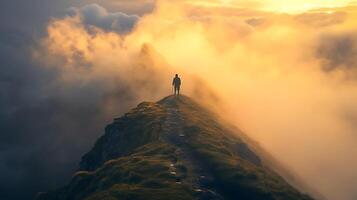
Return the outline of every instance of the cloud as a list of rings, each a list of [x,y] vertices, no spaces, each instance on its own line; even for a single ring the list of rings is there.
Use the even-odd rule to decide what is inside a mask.
[[[299,22],[313,27],[321,27],[334,25],[343,23],[347,17],[347,13],[343,12],[325,11],[327,12],[309,12],[298,15],[294,18]]]
[[[153,14],[144,16],[138,23],[137,28],[124,39],[129,46],[136,46],[141,43],[149,43],[163,55],[176,71],[193,74],[199,77],[212,87],[222,101],[220,113],[237,125],[286,165],[309,185],[316,189],[329,199],[352,200],[356,195],[355,191],[357,160],[351,157],[357,150],[355,146],[356,137],[354,133],[357,129],[352,125],[353,117],[346,118],[346,110],[350,110],[347,116],[355,116],[356,110],[348,108],[355,107],[357,84],[354,80],[346,81],[344,73],[326,73],[321,67],[320,58],[317,54],[320,42],[328,39],[322,39],[323,36],[335,33],[344,33],[356,26],[355,17],[350,11],[344,20],[326,23],[318,16],[307,15],[304,23],[295,20],[297,15],[255,12],[240,13],[233,16],[226,10],[214,7],[205,7],[205,11],[193,9],[184,5],[165,2],[159,5]],[[270,23],[262,28],[247,25],[246,19],[262,18]],[[306,24],[309,18],[318,25]],[[185,88],[185,92],[190,93],[189,88]]]
[[[64,184],[76,167],[81,155],[87,151],[102,132],[105,125],[142,100],[157,100],[169,93],[171,75],[177,72],[183,77],[183,92],[188,95],[209,98],[229,120],[236,124],[296,173],[330,199],[348,200],[355,199],[355,191],[357,162],[352,155],[357,154],[355,146],[357,89],[355,80],[346,81],[342,74],[327,72],[321,68],[348,70],[355,65],[352,59],[355,55],[354,33],[347,32],[355,27],[355,16],[349,12],[345,16],[320,14],[316,15],[306,14],[302,18],[292,14],[279,14],[239,8],[199,6],[194,8],[176,2],[160,1],[153,13],[141,16],[127,15],[125,9],[120,12],[108,11],[99,5],[77,6],[69,10],[68,17],[58,17],[48,21],[53,10],[64,9],[62,4],[57,8],[48,5],[44,6],[44,15],[39,8],[35,9],[42,24],[25,33],[10,29],[1,32],[0,60],[2,64],[0,76],[0,159],[1,183],[0,196],[6,199],[28,199],[38,191],[50,189]],[[33,20],[24,12],[19,12],[24,20],[14,19],[3,23],[8,26],[32,28]],[[44,25],[46,34],[39,34],[40,39],[29,34]]]
[[[59,50],[50,51],[54,62],[45,59],[50,57],[36,58],[36,52],[44,56],[46,55],[40,41],[48,34],[47,26],[52,16],[60,16],[68,6],[69,2],[47,1],[40,5],[33,5],[33,1],[29,2],[20,2],[15,0],[7,3],[0,2],[1,15],[0,26],[1,33],[0,40],[0,107],[1,111],[0,116],[0,197],[5,200],[32,199],[37,192],[59,187],[69,180],[81,157],[101,134],[105,125],[111,122],[112,118],[119,116],[137,103],[143,100],[137,93],[153,89],[149,87],[135,87],[115,72],[112,76],[90,77],[90,68],[95,68],[80,49],[72,43],[68,43],[73,51],[66,55],[58,54]],[[114,28],[127,31],[134,16],[119,16],[119,14],[107,13],[107,18],[113,17]],[[85,27],[90,25],[77,21],[79,35],[87,34],[88,38],[93,38]],[[120,42],[114,40],[110,43],[104,43],[108,46],[120,46]],[[56,30],[69,31],[61,26]],[[138,78],[134,80],[143,82],[147,79]],[[102,57],[108,53],[103,49]],[[90,51],[91,43],[85,49]],[[57,45],[61,46],[57,41],[62,41],[56,38]],[[112,37],[120,40],[120,36]],[[148,86],[152,81],[146,81]],[[72,60],[72,65],[67,64]],[[126,19],[119,22],[118,19]],[[98,50],[98,46],[93,46]],[[87,74],[86,79],[83,74]],[[108,34],[109,38],[112,34]],[[100,68],[96,68],[100,72]],[[153,88],[155,84],[151,84]]]
[[[251,19],[247,19],[245,22],[250,25],[253,26],[260,26],[266,23],[266,19],[262,18],[249,18]]]
[[[110,13],[104,8],[96,4],[91,4],[78,8],[73,8],[73,7],[68,10],[69,15],[73,16],[77,14],[85,25],[91,26],[95,26],[108,31],[116,31],[120,33],[127,33],[131,31],[140,17],[136,15],[128,15],[124,13],[120,12],[116,12]]]
[[[113,8],[114,10],[118,10],[123,12],[133,14],[142,16],[143,15],[150,13],[154,10],[156,4],[156,0],[130,0],[112,1],[108,1],[104,2],[99,0],[100,1],[97,0],[97,2],[104,5],[108,8]]]
[[[335,37],[322,39],[326,36],[345,33],[354,22],[350,12],[343,21],[324,23],[321,16],[309,15],[303,16],[316,22],[317,26],[296,21],[296,15],[255,12],[249,12],[232,16],[226,9],[215,14],[216,8],[205,8],[204,12],[193,9],[184,4],[176,4],[165,1],[160,3],[154,13],[142,16],[132,31],[124,35],[101,28],[90,29],[85,21],[77,15],[53,20],[48,26],[48,34],[34,54],[36,60],[40,60],[43,65],[58,72],[55,84],[55,94],[48,92],[52,96],[64,98],[68,104],[74,105],[78,102],[97,105],[99,110],[109,110],[112,115],[111,105],[116,108],[115,100],[109,104],[95,103],[104,94],[111,96],[117,88],[124,85],[123,91],[129,92],[130,96],[138,100],[156,99],[167,94],[170,90],[169,85],[162,84],[175,72],[179,72],[183,77],[185,95],[200,94],[221,101],[215,101],[224,117],[238,125],[253,138],[311,186],[330,199],[351,200],[356,194],[354,189],[357,161],[349,156],[356,153],[353,121],[356,111],[348,108],[356,107],[357,89],[355,81],[348,82],[340,73],[328,73],[321,69],[321,59],[341,66],[339,58],[329,58],[342,47],[347,53],[341,52],[344,56],[354,54],[351,47],[345,46],[347,42],[333,42]],[[197,92],[197,88],[207,88],[196,86],[206,84],[212,89],[214,94]],[[250,19],[265,19],[264,23],[259,26],[259,21]],[[197,77],[202,81],[193,81],[190,77]]]
[[[316,53],[317,57],[321,59],[323,70],[329,71],[339,69],[352,69],[356,70],[357,66],[357,62],[355,58],[357,57],[357,38],[356,40],[357,33],[343,33],[341,34],[331,34],[323,36],[319,42]]]

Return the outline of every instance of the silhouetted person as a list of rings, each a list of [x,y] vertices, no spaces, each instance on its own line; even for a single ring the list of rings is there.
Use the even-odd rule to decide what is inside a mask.
[[[172,84],[174,88],[174,94],[178,96],[180,92],[181,80],[178,75],[179,74],[176,74],[173,80]]]

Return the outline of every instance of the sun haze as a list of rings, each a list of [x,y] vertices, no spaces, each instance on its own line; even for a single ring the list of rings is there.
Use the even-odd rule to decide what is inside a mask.
[[[357,135],[357,14],[357,6],[353,1],[337,0],[137,0],[93,0],[89,2],[78,0],[48,1],[39,4],[23,3],[23,7],[18,6],[20,0],[15,0],[8,3],[1,3],[1,29],[0,42],[2,67],[0,75],[0,105],[3,111],[0,115],[1,138],[6,148],[0,149],[5,164],[0,171],[7,176],[2,182],[8,195],[20,195],[15,192],[21,185],[29,190],[25,195],[41,189],[45,190],[65,182],[81,157],[100,135],[103,127],[113,118],[122,114],[142,101],[156,101],[172,93],[172,77],[177,73],[183,81],[179,91],[213,108],[219,115],[239,127],[271,154],[322,195],[332,200],[355,200],[357,180]],[[52,183],[44,182],[32,184],[38,178],[42,180],[52,179]],[[42,158],[44,152],[52,155],[45,160],[32,158]],[[24,174],[18,174],[15,169],[19,168]],[[17,126],[20,120],[25,126]],[[26,196],[18,199],[30,199]]]

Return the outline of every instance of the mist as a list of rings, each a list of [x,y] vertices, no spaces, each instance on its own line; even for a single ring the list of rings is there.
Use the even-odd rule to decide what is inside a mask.
[[[211,88],[219,101],[219,107],[228,119],[243,130],[311,186],[329,199],[351,200],[357,196],[355,192],[357,160],[352,156],[357,152],[355,130],[357,87],[354,77],[355,72],[353,59],[356,55],[353,25],[354,13],[350,11],[316,12],[296,15],[251,11],[233,16],[228,11],[211,8],[194,6],[183,3],[171,3],[160,1],[153,13],[143,16],[129,34],[119,34],[114,31],[104,31],[96,27],[86,28],[84,22],[75,17],[55,20],[49,26],[49,42],[43,45],[50,55],[60,56],[65,62],[59,66],[63,74],[63,84],[76,85],[76,79],[88,81],[119,79],[136,91],[136,95],[145,100],[157,99],[170,93],[169,83],[171,75],[177,72],[183,76],[184,85],[183,92],[190,96],[198,90],[197,81],[190,81],[193,76],[201,80],[202,89]],[[144,44],[161,56],[151,56],[156,65],[150,64],[143,68],[132,68],[139,59],[135,56],[142,51]],[[140,89],[145,81],[152,85],[153,89]],[[210,98],[196,98],[201,102]],[[80,69],[79,65],[84,65],[84,71]],[[57,34],[57,31],[67,35]],[[61,39],[62,35],[66,40]]]
[[[355,145],[356,137],[355,117],[356,113],[356,73],[354,62],[356,55],[356,45],[354,34],[354,8],[349,7],[353,11],[318,11],[297,15],[269,13],[246,12],[242,15],[232,16],[229,11],[203,8],[192,8],[186,5],[179,6],[162,3],[154,15],[142,19],[132,37],[151,41],[155,48],[179,71],[195,74],[207,82],[222,101],[222,114],[258,142],[304,181],[328,199],[351,200],[357,198],[355,190],[357,160],[353,157],[357,152]],[[253,18],[260,23],[251,24]],[[206,9],[203,16],[200,9]]]
[[[142,101],[156,101],[171,94],[171,79],[176,72],[181,75],[183,83],[182,92],[205,104],[210,105],[225,118],[241,129],[309,185],[328,199],[353,200],[357,198],[357,160],[354,156],[357,152],[356,144],[357,96],[356,63],[354,59],[357,55],[356,25],[355,21],[357,8],[352,6],[315,10],[298,14],[281,13],[251,9],[219,7],[179,2],[158,1],[153,11],[139,16],[129,12],[110,11],[97,4],[68,8],[65,16],[53,18],[46,24],[46,34],[35,41],[29,50],[31,64],[26,59],[22,65],[31,65],[19,88],[3,86],[7,92],[21,94],[16,98],[2,98],[4,107],[1,130],[11,130],[13,134],[7,134],[6,145],[19,144],[10,151],[2,151],[5,164],[0,169],[10,176],[3,180],[15,180],[8,187],[14,189],[16,182],[27,183],[34,182],[35,175],[43,172],[37,185],[29,190],[55,188],[65,183],[76,168],[80,158],[102,133],[105,125]],[[22,173],[10,171],[12,166],[27,166]],[[17,135],[26,136],[17,141]],[[15,105],[13,99],[18,101]]]

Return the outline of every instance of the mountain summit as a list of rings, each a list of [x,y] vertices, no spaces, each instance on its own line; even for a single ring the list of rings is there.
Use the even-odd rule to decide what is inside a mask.
[[[68,185],[60,189],[41,194],[36,198],[40,200],[105,200],[122,200],[186,200],[190,199],[219,200],[312,200],[309,196],[300,192],[288,183],[277,173],[264,156],[244,134],[221,120],[214,114],[189,98],[184,96],[177,98],[170,96],[156,103],[146,102],[142,103],[121,118],[114,119],[114,122],[106,127],[105,133],[95,144],[91,151],[84,155],[80,164],[80,170],[76,172]]]

